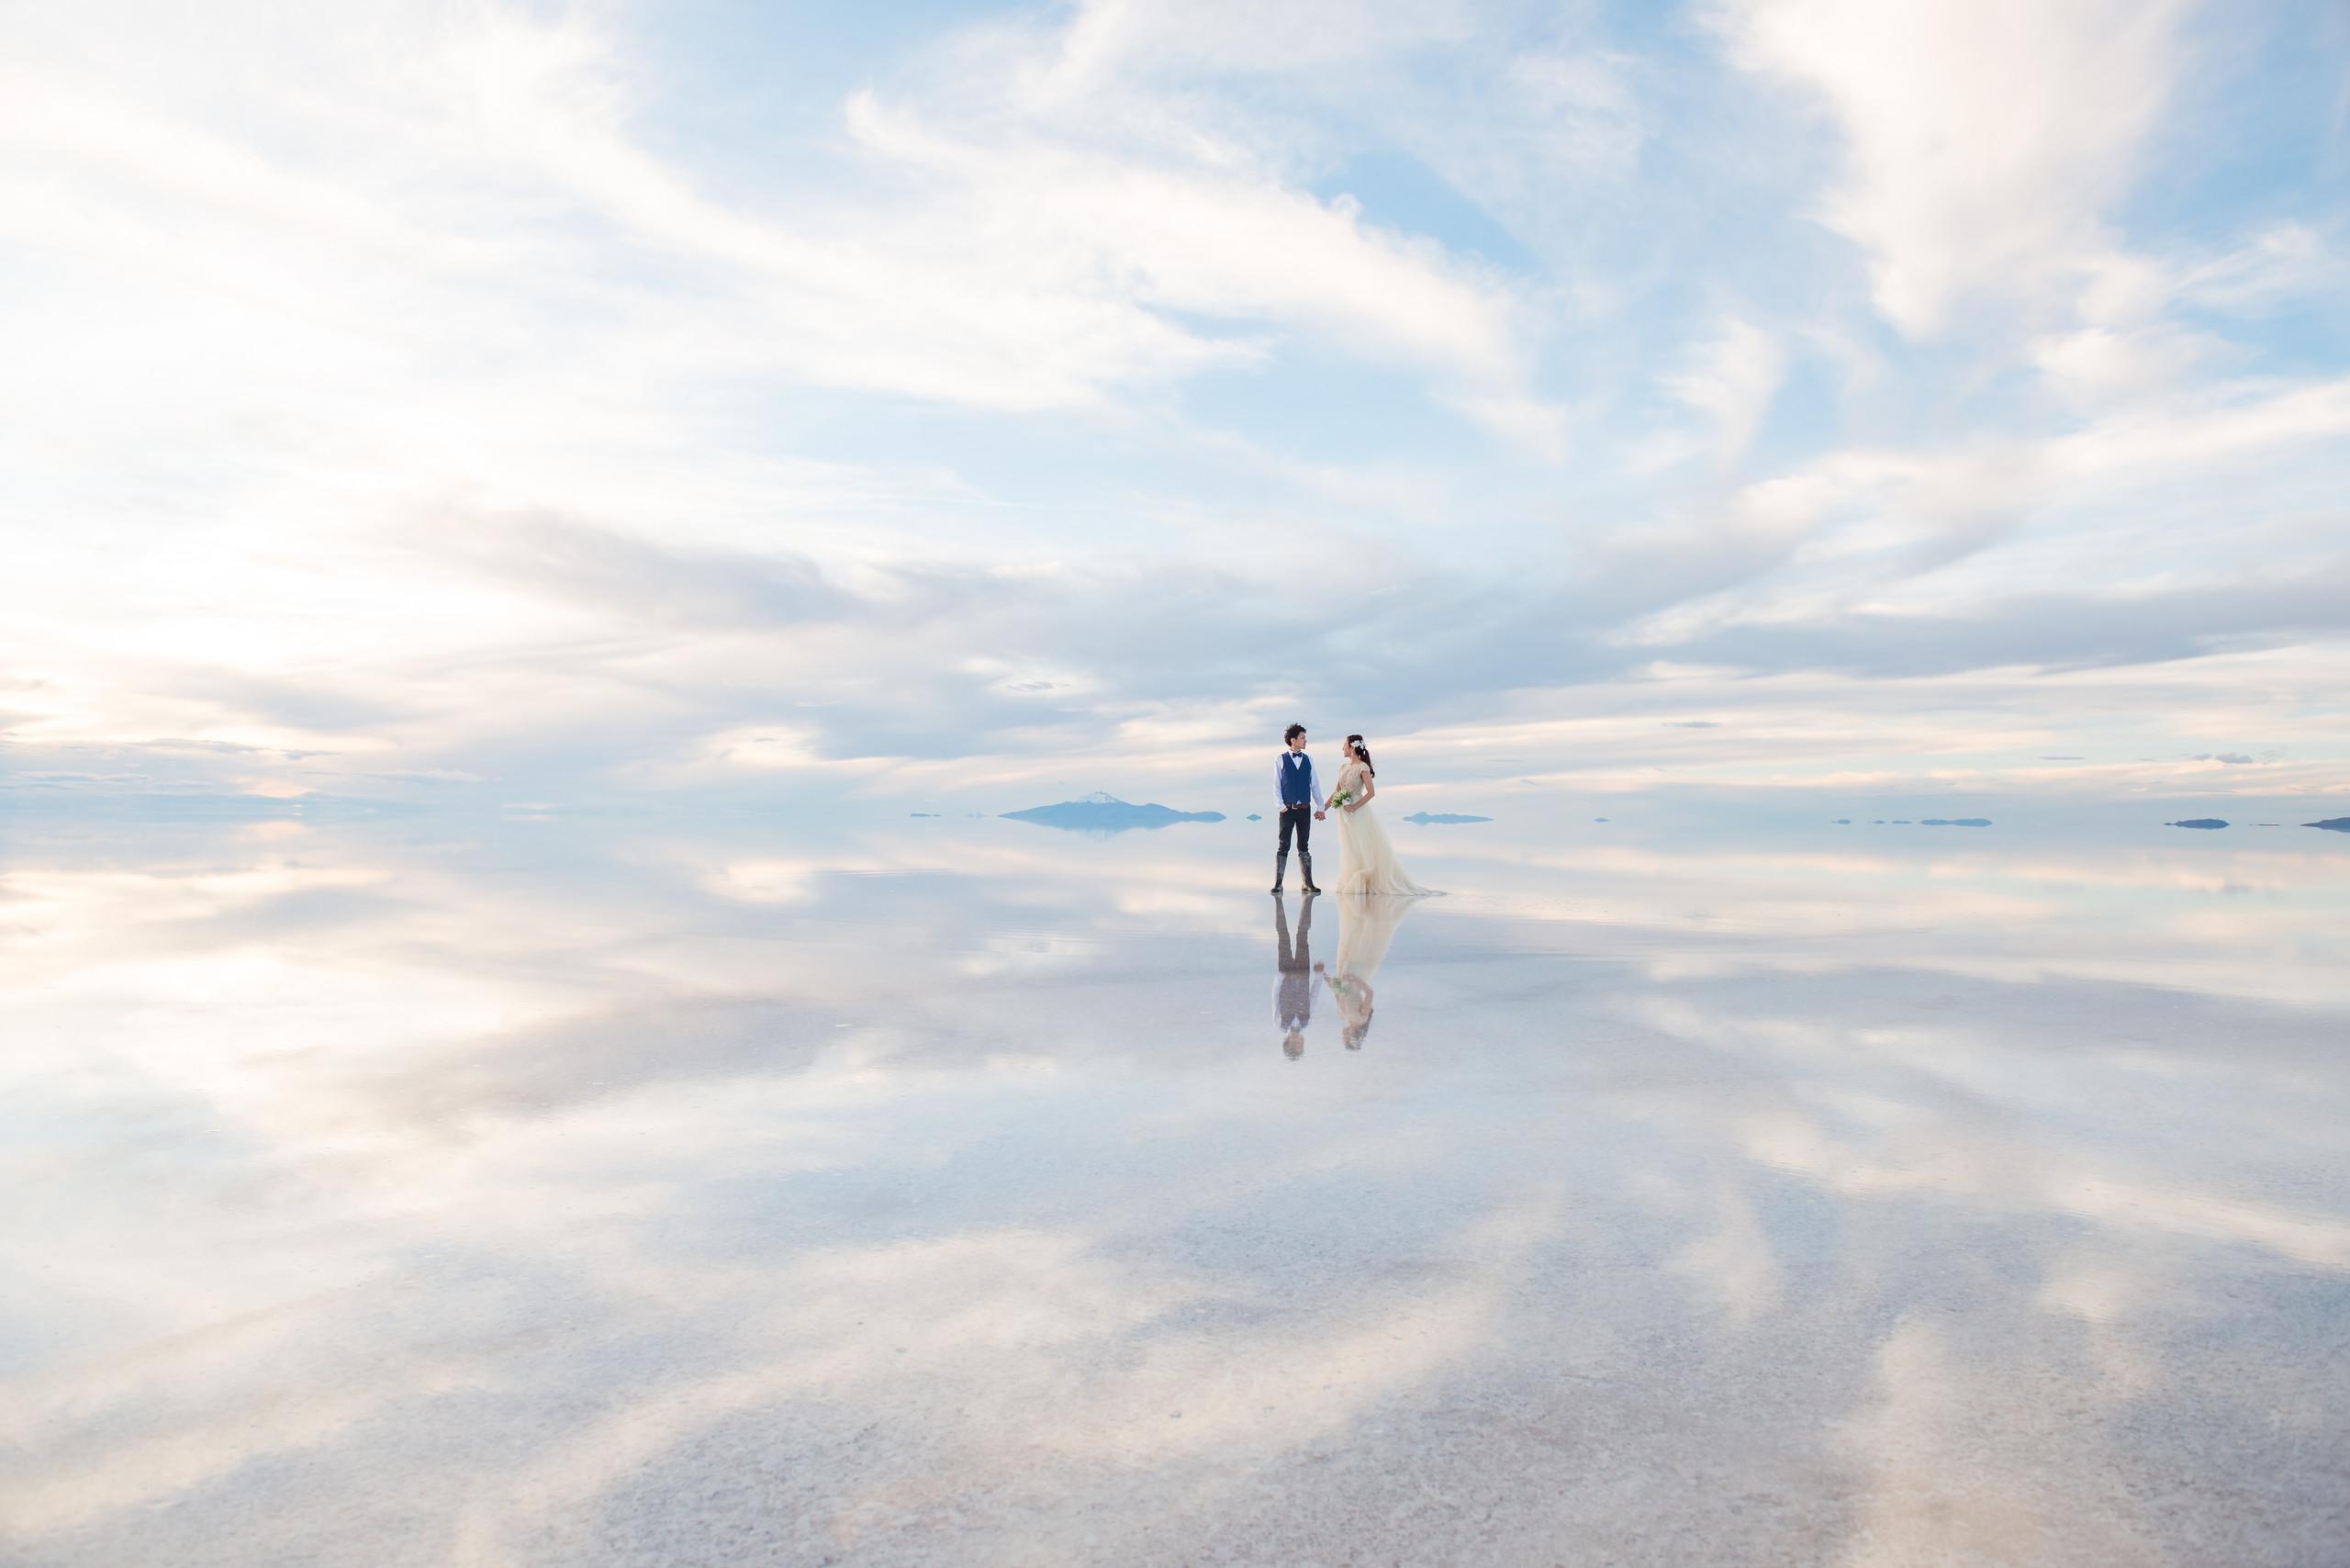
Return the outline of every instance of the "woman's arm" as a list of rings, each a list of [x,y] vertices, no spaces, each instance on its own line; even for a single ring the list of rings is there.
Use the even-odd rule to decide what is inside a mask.
[[[1350,812],[1359,809],[1376,795],[1375,779],[1366,769],[1360,775],[1359,790],[1356,798],[1344,808]]]

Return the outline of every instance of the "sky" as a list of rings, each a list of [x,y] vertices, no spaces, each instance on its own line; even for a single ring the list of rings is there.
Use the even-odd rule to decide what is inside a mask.
[[[1728,0],[1695,6],[1203,0],[1056,5],[118,4],[0,8],[0,791],[17,800],[155,792],[420,801],[666,800],[1008,810],[1095,789],[1198,810],[1245,786],[1294,718],[1327,747],[1353,729],[1428,800],[1684,790],[2033,796],[2350,794],[2350,13],[2325,0],[2233,7],[2172,0]]]

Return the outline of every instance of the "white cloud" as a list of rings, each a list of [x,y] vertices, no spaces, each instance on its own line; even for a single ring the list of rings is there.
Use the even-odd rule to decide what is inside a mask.
[[[2203,487],[2230,486],[2241,496],[2277,477],[2289,487],[2294,463],[2350,435],[2350,381],[2286,387],[2223,385],[2165,401],[2122,399],[2080,429],[2042,438],[1975,439],[1942,448],[1840,451],[1742,487],[1701,525],[1625,536],[1605,568],[1622,578],[1643,554],[1673,564],[1663,606],[1624,625],[1626,643],[1662,649],[1703,643],[1729,627],[1776,626],[1822,634],[1853,614],[1984,619],[1976,657],[1987,665],[2026,655],[2016,628],[2000,621],[2003,602],[2090,592],[2124,619],[2133,599],[2159,589],[2165,597],[2144,611],[2153,620],[2200,615],[2240,629],[2234,596],[2268,597],[2280,627],[2308,612],[2270,589],[2272,565],[2288,560],[2303,581],[2317,582],[2347,566],[2339,547],[2278,532],[2271,553],[2252,550],[2266,528],[2245,521],[2232,532],[2213,527]],[[2216,562],[2177,581],[2149,575],[2183,558],[2174,532],[2227,545]],[[2116,635],[2151,658],[2166,642],[2151,624]],[[1892,626],[1879,630],[1888,667],[1898,657]],[[2106,508],[2120,511],[2118,522],[2093,528],[2085,519]],[[2094,384],[2109,393],[2125,378],[2126,364]],[[2191,618],[2173,629],[2191,636]]]
[[[908,225],[924,233],[953,237],[961,267],[1034,282],[1076,299],[1098,293],[1104,307],[1293,326],[1354,353],[1414,361],[1468,387],[1514,392],[1524,378],[1526,319],[1502,284],[1447,257],[1436,245],[1376,230],[1345,202],[1326,203],[1251,171],[1141,164],[1039,139],[983,145],[946,136],[867,95],[851,104],[850,123],[861,144],[934,178],[929,197]],[[1195,338],[1202,359],[1250,353]]]
[[[2093,407],[2163,397],[2177,388],[2199,364],[2213,356],[2220,345],[2209,336],[2165,327],[2132,329],[2087,327],[2034,340],[2031,354],[2045,380],[2070,402]]]
[[[1473,6],[1452,0],[1084,0],[1069,25],[1023,73],[1026,99],[1033,104],[1058,104],[1117,90],[1138,76],[1202,70],[1248,75],[1331,70],[1433,45],[1463,42],[1477,28]]]
[[[2244,245],[2184,267],[2177,281],[2178,296],[2193,304],[2221,310],[2255,311],[2288,299],[2339,293],[2350,287],[2350,262],[2324,236],[2304,224],[2286,221],[2262,230]]]
[[[1820,213],[1825,221],[1867,252],[1876,306],[1892,323],[1915,337],[1947,330],[1957,304],[1974,295],[2035,302],[2069,293],[2096,256],[2110,245],[2104,215],[2136,171],[2137,157],[2179,71],[2185,0],[2085,0],[2054,6],[2032,0],[1924,0],[1895,6],[1874,0],[1733,0],[1718,13],[1739,63],[1823,98],[1847,140],[1846,167]]]
[[[1779,342],[1764,330],[1740,318],[1727,317],[1714,340],[1699,348],[1686,367],[1667,378],[1667,386],[1681,401],[1714,420],[1713,449],[1718,461],[1729,462],[1750,446],[1779,387],[1785,366],[1785,353]]]

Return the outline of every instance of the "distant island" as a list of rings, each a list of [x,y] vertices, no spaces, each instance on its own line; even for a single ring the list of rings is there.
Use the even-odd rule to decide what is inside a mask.
[[[2213,818],[2198,818],[2167,823],[2164,825],[2188,829],[2210,830],[2223,829],[2231,825],[2226,820]]]
[[[1425,825],[1433,824],[1454,824],[1484,823],[1494,820],[1484,816],[1457,813],[1433,813],[1423,812],[1400,819],[1405,822]]]
[[[2308,823],[2303,825],[2329,831],[2350,833],[2350,817],[2340,817]]]
[[[1986,827],[1992,825],[1990,819],[1977,818],[1957,819],[1921,819],[1918,825],[1942,826]]]
[[[1259,814],[1255,812],[1248,813],[1246,820],[1253,822],[1262,820]]]
[[[1003,813],[1002,818],[1069,830],[1113,833],[1135,829],[1156,829],[1179,822],[1224,822],[1224,814],[1216,812],[1183,812],[1157,803],[1133,804],[1099,791],[1080,800]]]
[[[913,812],[909,814],[913,818],[937,818],[941,813],[926,812]]]

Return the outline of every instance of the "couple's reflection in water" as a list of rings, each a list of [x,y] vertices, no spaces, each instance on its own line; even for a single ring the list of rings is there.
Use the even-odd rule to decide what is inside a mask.
[[[1398,925],[1416,899],[1367,894],[1304,894],[1292,939],[1286,894],[1276,894],[1273,899],[1277,944],[1276,1023],[1282,1032],[1281,1049],[1291,1060],[1302,1057],[1316,991],[1326,984],[1337,1012],[1342,1043],[1348,1050],[1360,1050],[1371,1024],[1374,997],[1372,980],[1390,946]],[[1312,925],[1317,904],[1337,904],[1340,926],[1336,956],[1326,966],[1314,959],[1311,944]]]

